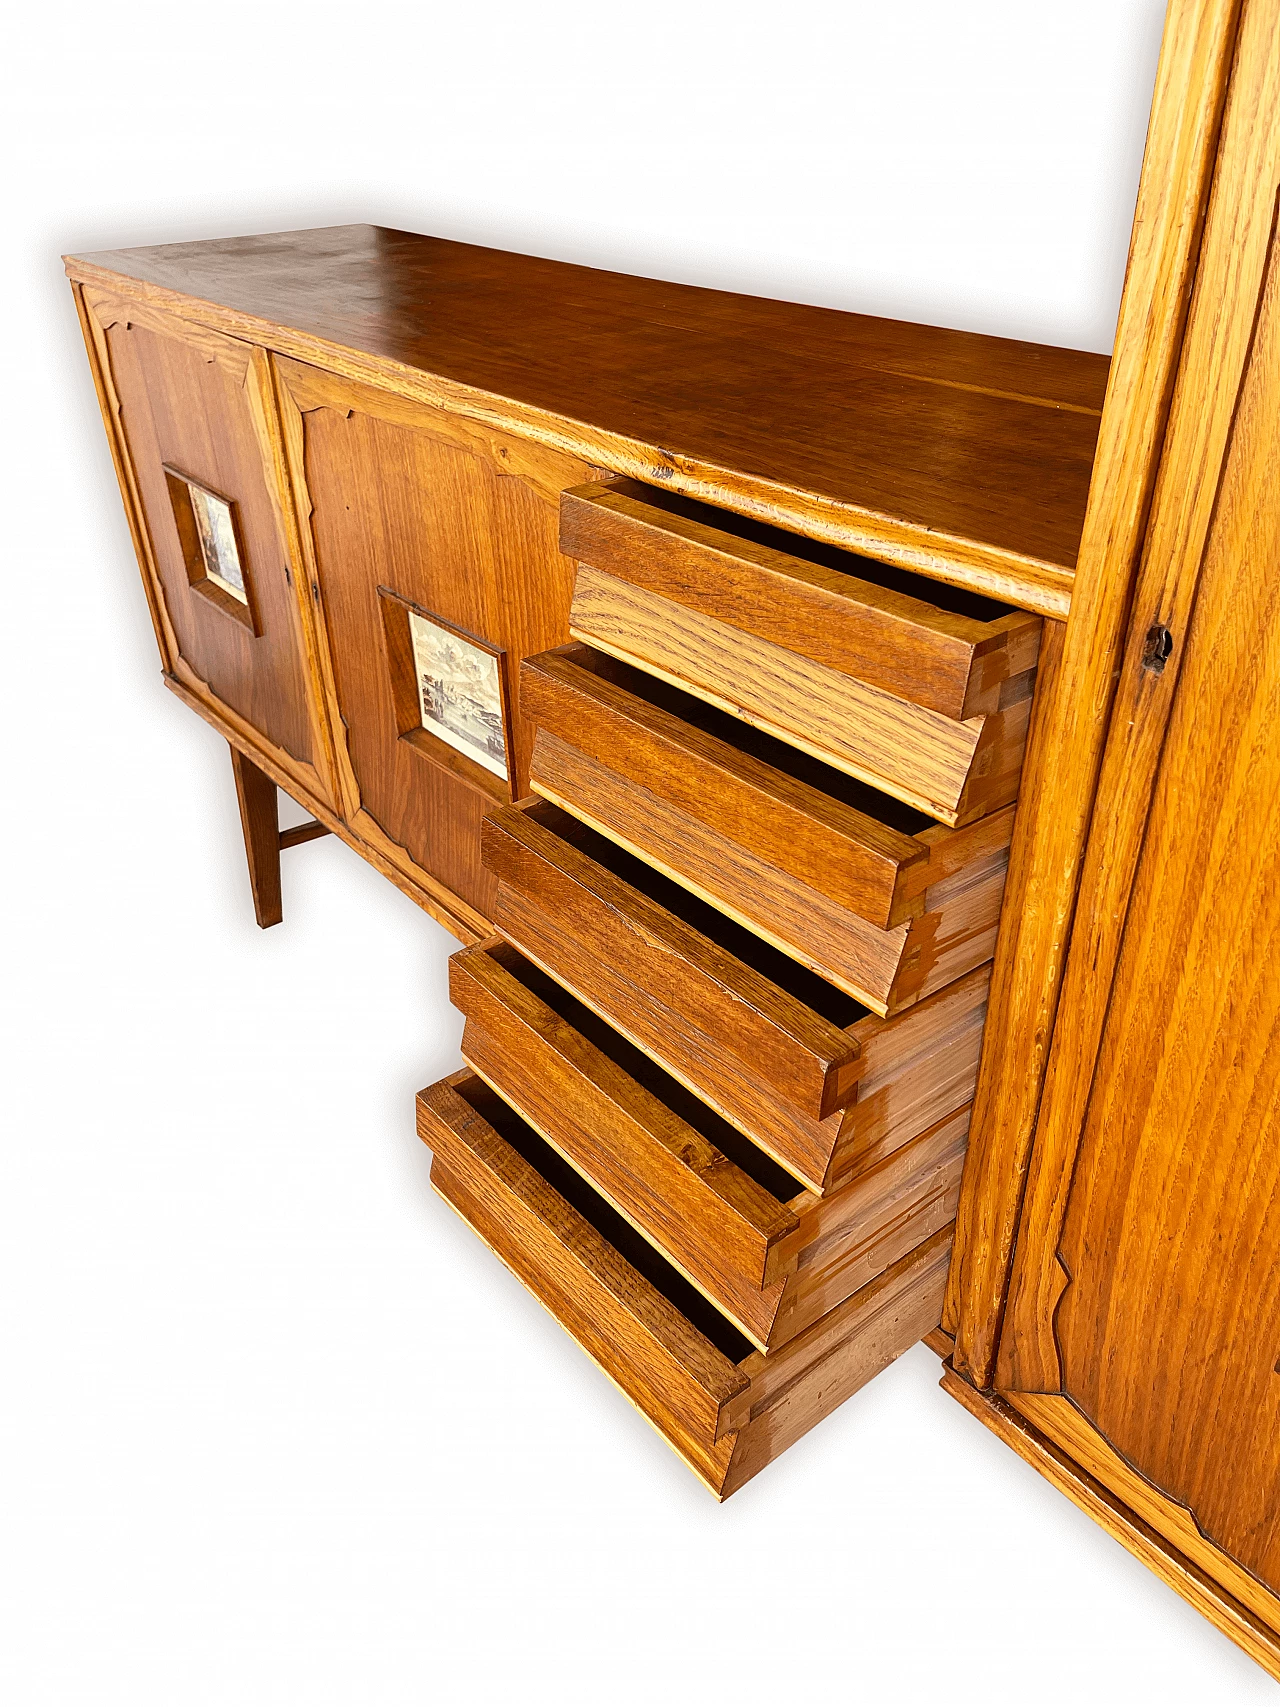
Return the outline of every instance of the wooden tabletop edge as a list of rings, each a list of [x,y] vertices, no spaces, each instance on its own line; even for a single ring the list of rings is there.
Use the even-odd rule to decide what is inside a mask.
[[[310,365],[323,365],[404,396],[453,411],[497,430],[527,438],[610,470],[839,547],[1054,618],[1067,617],[1075,566],[1045,561],[987,542],[939,532],[911,519],[886,514],[825,494],[682,454],[451,379],[164,286],[108,270],[81,256],[69,255],[62,258],[68,279],[138,301]]]

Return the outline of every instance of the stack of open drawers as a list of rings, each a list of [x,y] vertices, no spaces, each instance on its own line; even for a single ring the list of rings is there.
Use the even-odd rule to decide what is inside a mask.
[[[733,1491],[938,1322],[1040,640],[1040,618],[625,480],[563,494],[561,548],[578,563],[569,645],[524,661],[520,700],[539,727],[530,776],[537,798],[494,810],[484,826],[484,861],[500,882],[496,937],[453,957],[452,996],[465,1015],[465,1070],[421,1093],[418,1116],[436,1187],[589,1352],[719,1496]]]

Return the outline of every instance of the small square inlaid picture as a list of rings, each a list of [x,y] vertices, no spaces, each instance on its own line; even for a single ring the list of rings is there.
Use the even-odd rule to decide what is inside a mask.
[[[413,610],[408,612],[422,728],[504,780],[508,778],[500,655],[464,638]]]
[[[187,482],[199,545],[207,577],[224,591],[247,605],[248,601],[243,572],[229,503],[191,481]]]

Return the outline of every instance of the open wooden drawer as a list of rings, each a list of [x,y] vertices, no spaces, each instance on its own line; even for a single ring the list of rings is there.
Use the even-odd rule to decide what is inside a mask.
[[[561,550],[579,563],[570,623],[572,636],[629,661],[953,826],[984,816],[1016,799],[1042,629],[1039,618],[974,594],[838,551],[635,482],[620,481],[567,490],[561,498]]]
[[[933,1234],[779,1351],[761,1354],[481,1080],[463,1070],[418,1095],[418,1132],[433,1152],[432,1184],[605,1371],[719,1498],[729,1495],[938,1323],[950,1249],[950,1226]]]
[[[452,1001],[467,1017],[462,1053],[473,1069],[762,1350],[782,1344],[954,1217],[968,1126],[968,1105],[860,1168],[836,1194],[820,1199],[511,946],[495,938],[454,955],[450,967]]]
[[[528,801],[491,812],[484,825],[483,858],[500,882],[494,922],[509,941],[813,1191],[820,1194],[968,1103],[973,1093],[990,969],[983,966],[890,1020],[878,1016],[554,805]]]
[[[963,829],[953,829],[648,674],[584,646],[572,644],[524,661],[521,701],[538,728],[530,775],[532,787],[882,1014],[894,1012],[992,958],[1015,813],[1010,805]]]

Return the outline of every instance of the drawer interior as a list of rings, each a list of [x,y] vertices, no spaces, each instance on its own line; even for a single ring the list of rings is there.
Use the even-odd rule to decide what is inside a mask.
[[[486,951],[515,979],[740,1169],[783,1205],[805,1191],[802,1185],[778,1163],[616,1031],[557,982],[509,945],[496,943]]]
[[[555,836],[566,842],[767,979],[833,1025],[845,1030],[873,1011],[760,938],[560,808],[539,801],[537,809],[538,821]]]
[[[913,837],[935,826],[936,820],[927,813],[825,763],[807,753],[637,667],[580,643],[570,653],[573,664],[601,679],[612,682],[630,694],[829,798],[905,835]]]
[[[483,1081],[470,1076],[453,1082],[454,1091],[501,1136],[503,1140],[609,1244],[706,1339],[736,1365],[754,1353],[753,1344],[689,1282]]]
[[[973,621],[991,623],[1019,608],[964,588],[957,587],[805,537],[665,489],[628,480],[625,487],[655,509],[820,566]]]

